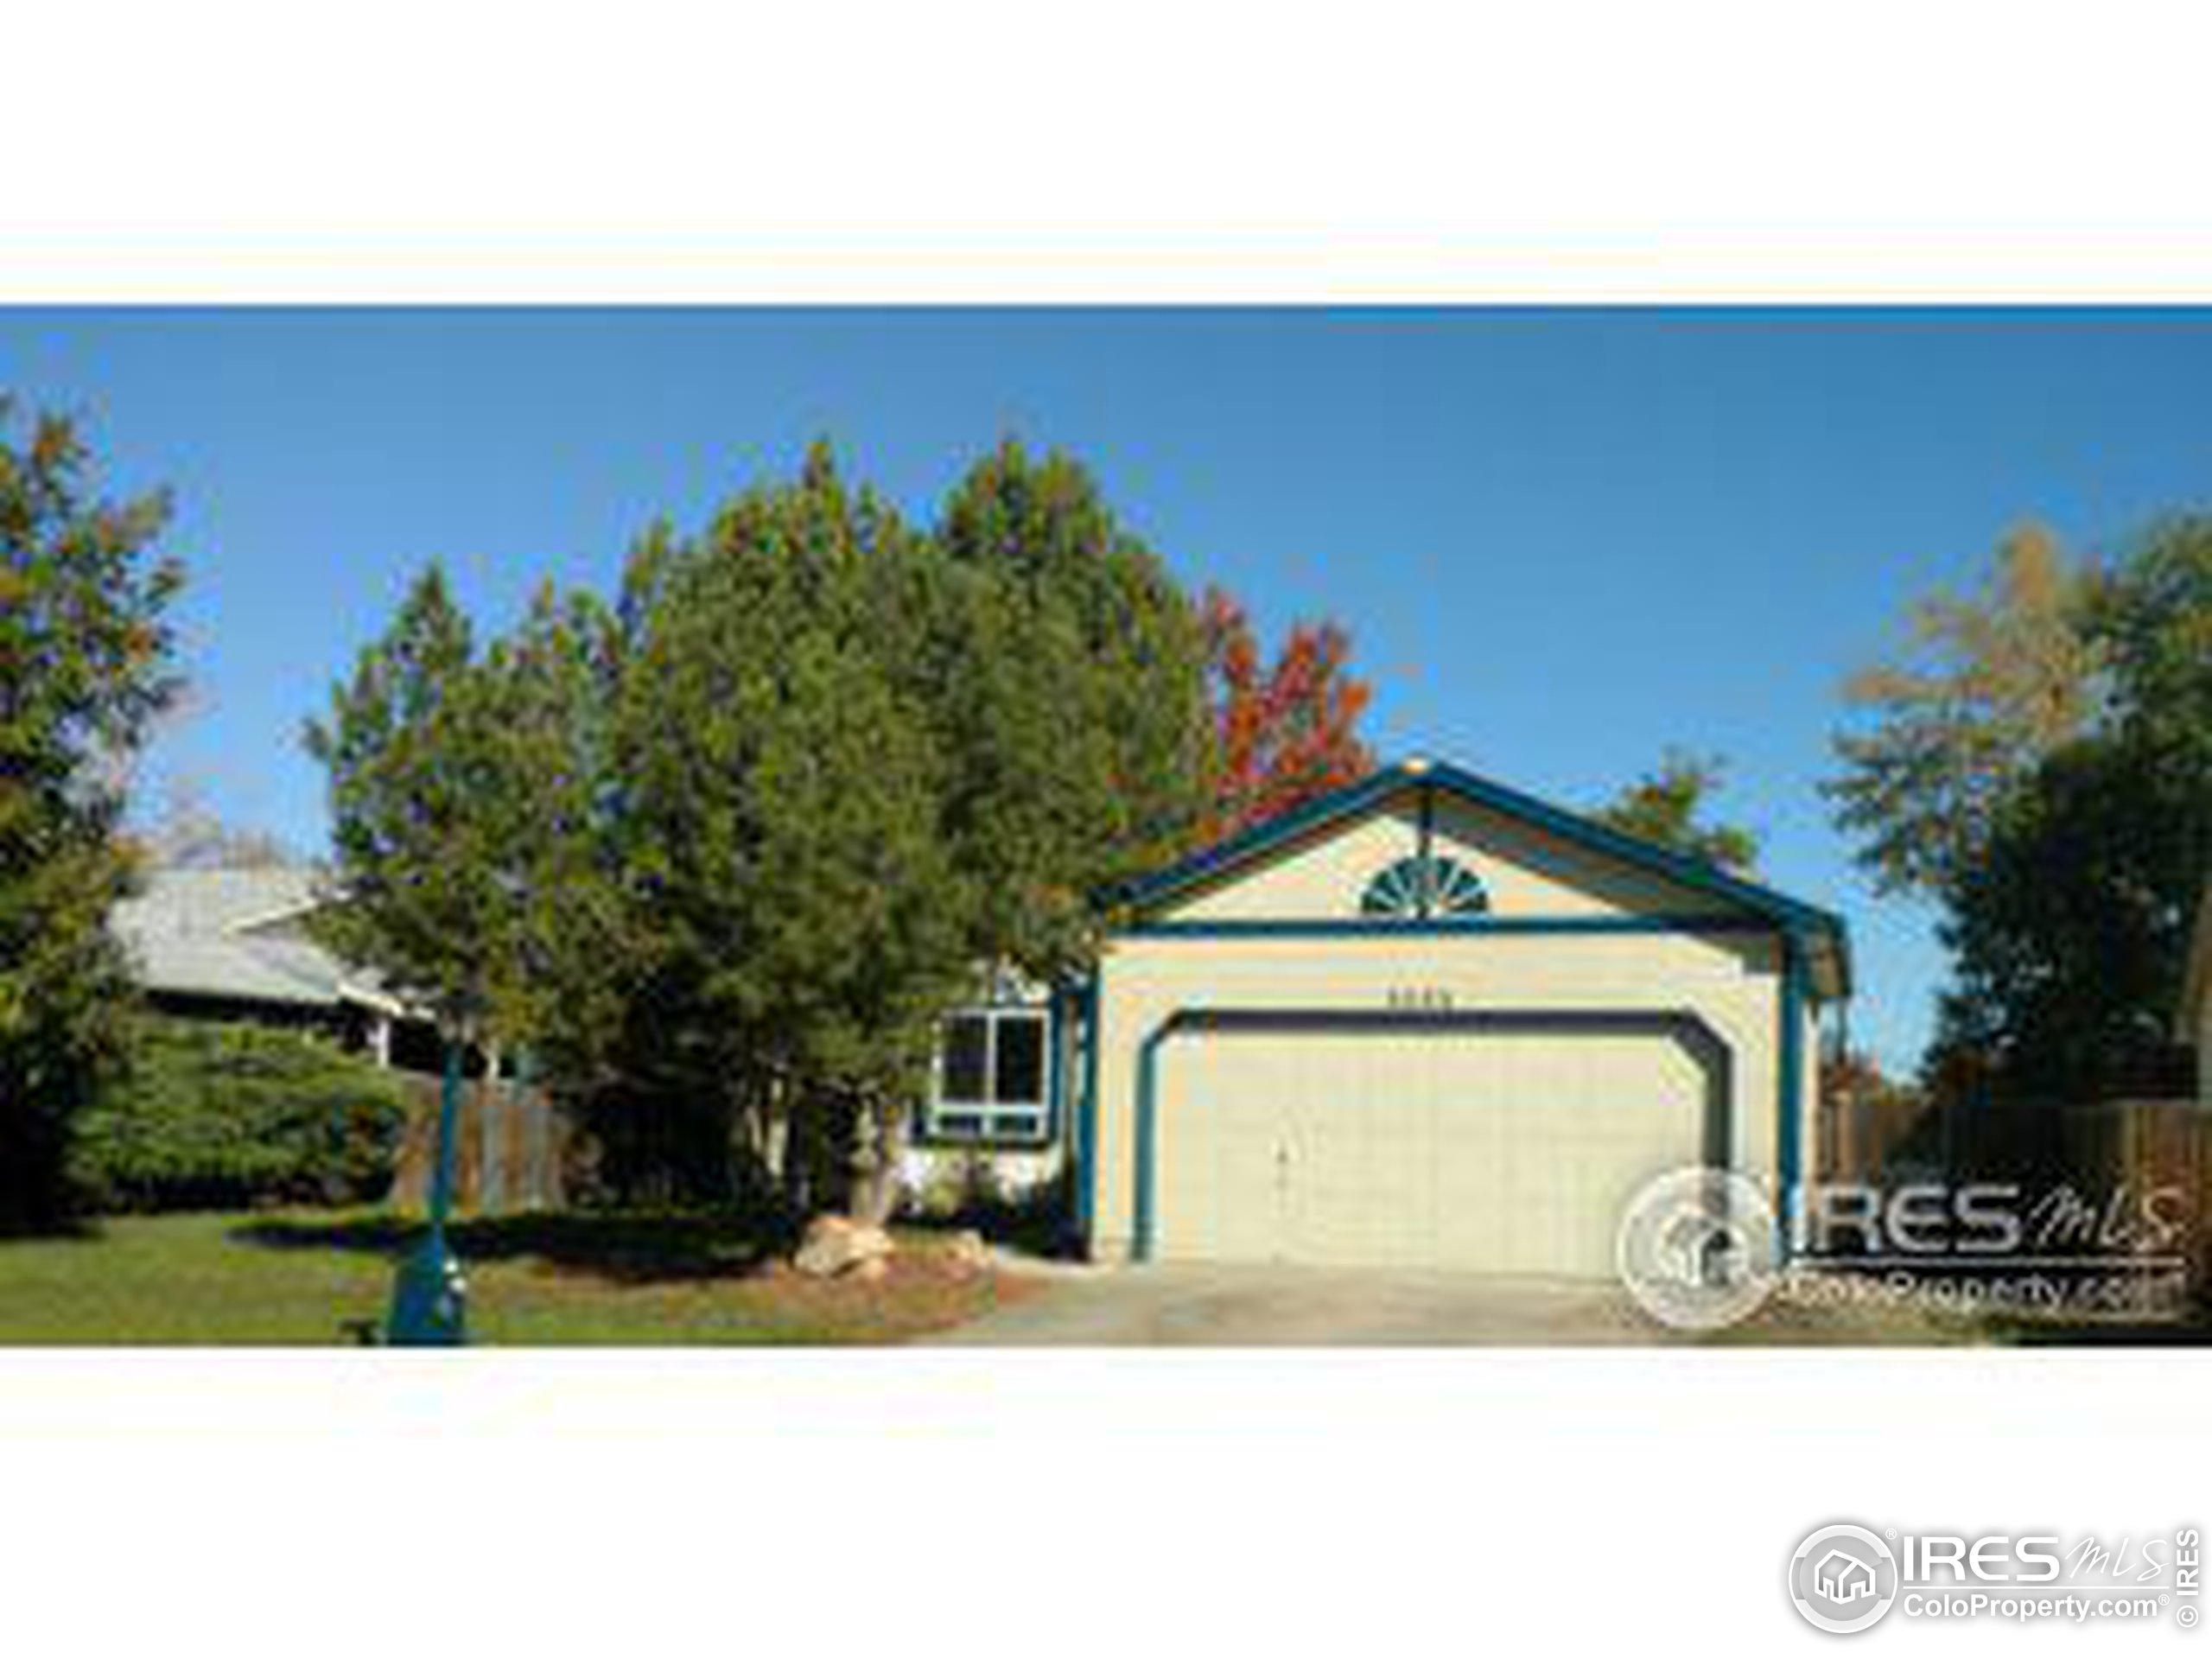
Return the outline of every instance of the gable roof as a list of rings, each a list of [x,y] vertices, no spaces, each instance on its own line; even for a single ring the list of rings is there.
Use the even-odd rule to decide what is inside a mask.
[[[319,944],[303,937],[258,931],[310,912],[319,904],[313,870],[288,867],[261,869],[158,869],[149,873],[142,892],[116,906],[111,923],[142,986],[156,992],[291,1007],[334,1007],[350,1002],[393,1012],[399,1006],[375,985],[372,976],[346,964]]]
[[[245,868],[156,868],[148,873],[142,890],[118,907],[118,924],[136,936],[209,937],[259,925],[308,912],[316,906],[314,871],[301,866]]]
[[[1298,842],[1363,816],[1403,792],[1427,787],[1535,828],[1569,843],[1742,909],[1834,950],[1840,983],[1849,984],[1847,926],[1840,915],[1731,873],[1715,863],[1636,836],[1453,765],[1416,758],[1377,770],[1359,781],[1258,823],[1117,890],[1111,899],[1138,910],[1153,909],[1188,892],[1268,860]]]

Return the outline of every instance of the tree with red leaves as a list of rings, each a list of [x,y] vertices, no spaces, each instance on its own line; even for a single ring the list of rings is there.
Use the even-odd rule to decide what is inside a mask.
[[[1222,589],[1209,587],[1202,602],[1209,696],[1218,750],[1213,807],[1206,829],[1209,839],[1226,836],[1361,778],[1376,766],[1373,753],[1357,734],[1358,723],[1371,698],[1371,687],[1349,672],[1350,636],[1334,622],[1294,624],[1271,665],[1265,663],[1245,607]]]

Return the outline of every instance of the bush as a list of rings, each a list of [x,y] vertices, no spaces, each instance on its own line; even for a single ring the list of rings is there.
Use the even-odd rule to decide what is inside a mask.
[[[1075,1212],[1072,1166],[1064,1162],[1058,1168],[1027,1180],[1015,1175],[987,1151],[963,1150],[931,1159],[919,1183],[904,1191],[903,1213],[912,1221],[929,1226],[972,1228],[990,1241],[1046,1255],[1062,1250],[1072,1238]]]
[[[1000,1173],[996,1160],[985,1152],[951,1149],[928,1160],[919,1181],[904,1192],[906,1211],[916,1218],[938,1224],[966,1224],[971,1217],[1001,1206],[1008,1198],[1008,1185]]]
[[[137,1029],[130,1077],[87,1109],[76,1124],[70,1165],[73,1182],[88,1207],[115,1211],[234,1207],[276,1203],[342,1204],[379,1199],[389,1191],[404,1128],[404,1098],[399,1079],[316,1035],[242,1025],[148,1018]]]

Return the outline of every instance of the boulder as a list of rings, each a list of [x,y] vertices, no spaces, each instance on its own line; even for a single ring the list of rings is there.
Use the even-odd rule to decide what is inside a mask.
[[[868,1262],[881,1263],[893,1250],[893,1243],[886,1230],[841,1216],[823,1214],[810,1223],[792,1263],[797,1271],[805,1275],[821,1278],[836,1277]]]
[[[956,1271],[964,1274],[977,1274],[988,1271],[992,1264],[991,1249],[980,1233],[973,1230],[964,1230],[952,1235],[946,1248],[946,1258]]]

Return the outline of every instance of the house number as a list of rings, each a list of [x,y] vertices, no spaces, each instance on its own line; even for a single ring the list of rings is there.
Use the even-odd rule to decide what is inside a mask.
[[[1389,988],[1386,995],[1386,1006],[1393,1010],[1433,1012],[1451,1010],[1454,1005],[1452,993],[1446,988],[1433,986],[1400,986]]]

